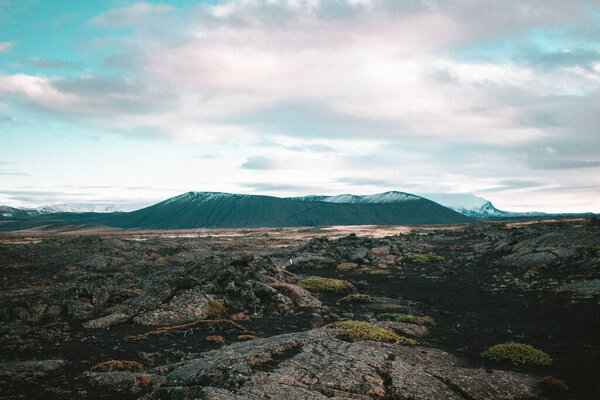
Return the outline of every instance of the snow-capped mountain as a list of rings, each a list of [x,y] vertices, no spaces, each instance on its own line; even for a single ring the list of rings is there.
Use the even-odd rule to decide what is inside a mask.
[[[489,201],[485,199],[469,193],[423,193],[422,196],[448,208],[467,216],[485,218],[520,217],[525,217],[542,216],[546,214],[539,212],[511,212],[499,210]]]
[[[320,201],[332,203],[361,204],[365,204],[367,203],[374,204],[397,203],[401,202],[419,200],[421,198],[412,194],[396,191],[387,191],[389,192],[371,195],[358,195],[346,194],[330,196],[316,195],[291,198],[291,199],[307,201]]]
[[[70,203],[57,205],[52,207],[56,207],[58,209],[71,209],[71,212],[92,212],[99,213],[122,212],[128,212],[140,209],[156,203],[156,200],[133,200],[131,201],[123,201],[108,203],[110,202],[102,203]],[[65,211],[57,211],[61,213]]]
[[[88,212],[99,213],[124,212],[128,212],[140,209],[146,207],[155,203],[157,201],[147,200],[140,200],[136,201],[108,203],[72,203],[64,204],[46,205],[34,208],[20,208],[5,206],[0,206],[0,215],[4,217],[31,216],[45,215],[59,213],[84,213]]]

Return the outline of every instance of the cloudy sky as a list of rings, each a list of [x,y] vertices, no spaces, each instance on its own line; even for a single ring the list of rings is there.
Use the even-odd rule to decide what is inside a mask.
[[[0,203],[18,206],[130,199],[161,199],[192,190],[280,195],[374,193],[385,191],[473,193],[492,201],[501,210],[600,211],[600,3],[596,0],[260,0],[162,1],[0,0]]]

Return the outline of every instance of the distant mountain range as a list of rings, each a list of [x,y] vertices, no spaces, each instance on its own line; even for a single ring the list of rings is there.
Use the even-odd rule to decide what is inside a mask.
[[[499,210],[489,201],[483,198],[467,193],[424,193],[420,195],[426,198],[451,209],[464,215],[479,218],[503,218],[526,217],[538,217],[547,215],[546,213],[538,212],[512,212]]]
[[[430,193],[421,196],[395,191],[371,195],[354,195],[348,194],[332,196],[315,195],[300,197],[283,198],[268,196],[222,193],[218,192],[189,192],[140,209],[129,210],[144,203],[120,203],[124,212],[111,205],[71,205],[47,206],[34,209],[22,209],[4,206],[0,206],[0,230],[14,230],[46,225],[53,226],[80,225],[86,226],[99,225],[131,229],[167,229],[283,227],[343,225],[406,225],[447,224],[473,222],[478,218],[499,218],[545,217],[551,215],[537,212],[521,213],[501,211],[494,207],[491,202],[471,194],[452,194]],[[89,212],[90,209],[104,212]]]
[[[404,225],[447,224],[473,222],[472,218],[461,214],[422,197],[402,192],[390,192],[368,196],[343,195],[339,196],[311,196],[294,198],[207,192],[189,192],[144,208],[129,212],[97,213],[84,212],[80,213],[66,212],[44,213],[40,211],[9,209],[0,210],[0,218],[5,220],[0,226],[1,230],[12,230],[44,225],[103,225],[122,228],[153,229],[227,228],[349,225]]]

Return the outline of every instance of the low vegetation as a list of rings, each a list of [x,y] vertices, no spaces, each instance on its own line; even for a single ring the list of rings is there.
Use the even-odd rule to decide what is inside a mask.
[[[209,319],[217,319],[221,317],[225,312],[225,308],[222,303],[216,300],[210,300],[209,303],[206,317]]]
[[[143,364],[134,361],[118,360],[112,360],[95,364],[90,370],[94,372],[105,372],[128,371],[140,371],[144,369]]]
[[[438,261],[443,261],[445,258],[442,256],[430,254],[420,254],[416,255],[410,256],[410,258],[413,262],[421,264]]]
[[[10,270],[15,270],[23,268],[23,265],[16,263],[12,264],[5,265],[1,268],[3,269]]]
[[[355,263],[345,262],[347,263],[342,263],[337,266],[337,270],[340,271],[347,271],[356,269],[359,266]]]
[[[348,295],[342,299],[343,302],[364,303],[368,303],[372,302],[372,299],[370,295],[357,293],[358,294],[352,294]]]
[[[272,283],[268,285],[272,287],[275,289],[284,294],[291,299],[295,301],[299,298],[299,295],[297,291],[290,285],[283,283]]]
[[[538,275],[543,271],[549,268],[548,267],[546,264],[542,264],[534,267],[525,272],[524,277],[526,278],[533,277]]]
[[[373,325],[367,322],[351,320],[346,320],[328,324],[322,327],[322,329],[334,328],[335,329],[344,329],[346,334],[342,335],[344,339],[353,340],[370,340],[384,342],[392,342],[397,344],[410,345],[414,345],[419,344],[415,340],[400,336],[390,331]]]
[[[243,341],[254,340],[259,339],[259,337],[254,335],[251,335],[246,334],[242,335],[238,335],[237,338],[238,340]]]
[[[398,322],[408,323],[420,325],[425,325],[436,326],[436,321],[432,318],[428,316],[417,316],[409,314],[395,313],[383,313],[378,316],[381,318]]]
[[[570,390],[566,383],[562,380],[558,378],[551,376],[546,376],[541,379],[540,384],[543,388],[550,392],[557,393],[564,392]]]
[[[206,337],[206,339],[207,341],[221,344],[225,343],[225,339],[220,335],[210,335]]]
[[[315,277],[303,279],[297,282],[299,286],[311,291],[315,291],[330,292],[340,294],[352,293],[355,289],[353,285],[349,282],[345,280],[341,280],[329,278]]]
[[[511,343],[499,344],[491,347],[481,353],[481,357],[494,361],[508,361],[514,364],[530,364],[534,365],[547,366],[552,363],[552,359],[548,354],[529,345],[525,344],[510,342]]]

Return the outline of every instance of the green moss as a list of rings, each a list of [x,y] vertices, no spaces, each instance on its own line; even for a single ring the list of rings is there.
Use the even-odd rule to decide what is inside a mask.
[[[434,261],[443,261],[445,258],[442,256],[435,255],[431,254],[420,254],[418,255],[409,256],[411,260],[416,263],[423,264],[428,263]]]
[[[354,263],[346,262],[348,263],[342,263],[337,266],[337,270],[340,271],[347,271],[355,269],[359,266],[358,265]]]
[[[392,271],[389,269],[376,269],[368,271],[369,274],[374,275],[388,275],[392,274]]]
[[[481,353],[481,357],[494,361],[508,361],[515,364],[530,364],[544,366],[549,366],[552,362],[552,358],[547,354],[529,345],[525,344],[510,342],[511,343],[499,344],[491,347]]]
[[[364,303],[368,303],[372,302],[372,299],[370,295],[366,294],[350,294],[342,299],[342,301],[347,302]]]
[[[104,372],[127,371],[139,371],[143,370],[143,366],[141,363],[133,361],[117,360],[110,360],[95,365],[89,370],[96,372]]]
[[[303,279],[297,282],[298,286],[299,286],[311,291],[320,291],[331,292],[341,294],[349,293],[355,290],[353,285],[349,282],[345,280],[341,280],[329,278],[313,277],[309,278]]]
[[[425,325],[436,326],[436,322],[433,318],[426,316],[422,317],[409,314],[395,313],[384,313],[379,315],[379,317],[399,322],[409,323],[421,325]]]
[[[208,319],[217,319],[221,317],[225,312],[225,308],[222,303],[216,300],[210,300],[209,302],[208,309],[206,317]]]
[[[405,338],[385,329],[377,327],[367,322],[351,320],[341,321],[322,326],[322,329],[332,328],[337,329],[344,329],[345,331],[343,338],[350,340],[370,340],[384,342],[392,342],[397,344],[412,345],[417,345],[416,341],[411,339]]]

